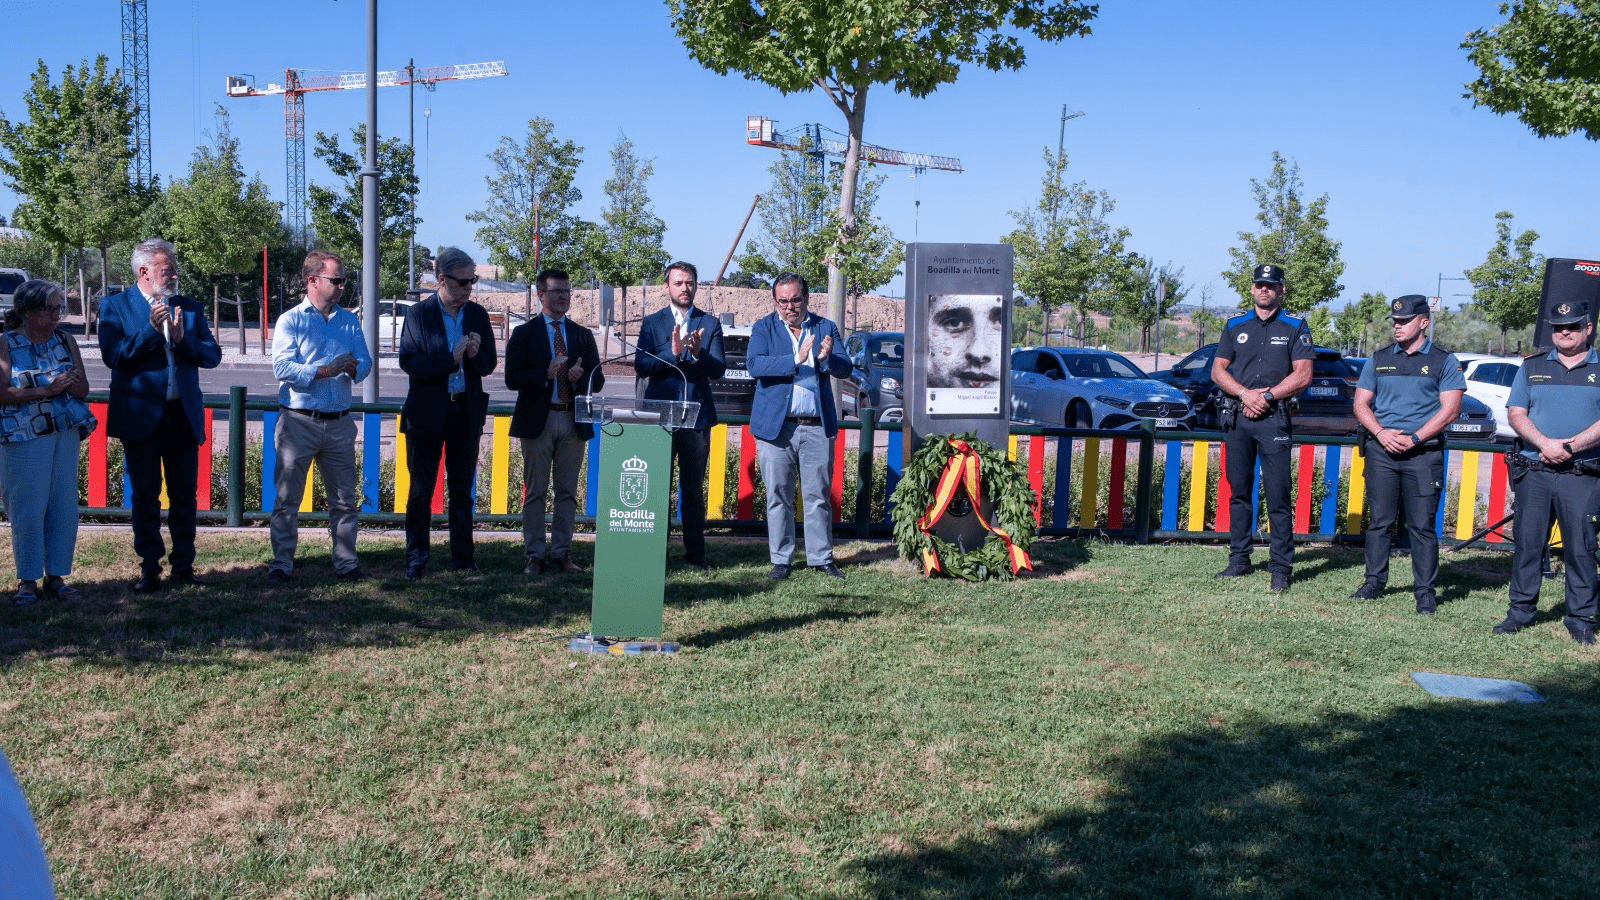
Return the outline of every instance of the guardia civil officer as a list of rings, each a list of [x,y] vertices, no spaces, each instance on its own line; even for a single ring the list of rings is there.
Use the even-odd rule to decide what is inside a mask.
[[[1508,420],[1521,439],[1521,453],[1506,457],[1516,486],[1513,563],[1509,588],[1510,602],[1506,619],[1492,629],[1495,634],[1514,634],[1533,622],[1540,589],[1543,557],[1550,536],[1552,515],[1559,524],[1565,568],[1566,629],[1579,644],[1595,644],[1597,604],[1595,515],[1600,508],[1600,390],[1600,356],[1588,345],[1593,330],[1587,303],[1561,303],[1549,315],[1554,349],[1546,355],[1526,359],[1513,382],[1507,402]]]
[[[1376,352],[1361,373],[1355,393],[1354,411],[1365,432],[1362,444],[1370,511],[1365,539],[1365,581],[1351,599],[1375,599],[1381,596],[1388,580],[1390,539],[1399,501],[1405,502],[1406,524],[1410,536],[1416,613],[1429,616],[1436,611],[1435,583],[1438,566],[1438,544],[1435,522],[1444,469],[1443,434],[1457,414],[1466,385],[1457,357],[1428,340],[1430,312],[1425,295],[1406,295],[1391,303],[1394,343]]]
[[[1293,552],[1290,464],[1292,433],[1286,401],[1310,383],[1314,350],[1305,320],[1285,313],[1280,306],[1285,292],[1283,268],[1265,263],[1253,268],[1252,309],[1229,320],[1222,333],[1213,364],[1212,380],[1224,395],[1218,405],[1226,451],[1226,476],[1232,493],[1229,507],[1231,528],[1229,564],[1217,577],[1239,577],[1251,572],[1252,490],[1257,457],[1261,462],[1262,497],[1269,514],[1271,590],[1279,592],[1289,589]]]

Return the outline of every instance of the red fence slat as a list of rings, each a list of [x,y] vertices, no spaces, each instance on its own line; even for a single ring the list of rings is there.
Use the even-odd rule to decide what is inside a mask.
[[[1225,533],[1229,532],[1231,528],[1231,519],[1229,509],[1231,498],[1231,490],[1226,474],[1226,451],[1224,442],[1218,441],[1219,458],[1216,471],[1218,476],[1217,497],[1217,504],[1215,516],[1215,531]]]
[[[1310,533],[1310,515],[1315,445],[1309,444],[1300,444],[1299,465],[1295,502],[1294,531],[1298,534]]]
[[[846,432],[843,428],[836,431],[833,450],[833,462],[831,479],[830,500],[832,511],[832,521],[837,523],[842,521],[845,446]]]
[[[105,508],[107,504],[109,466],[106,427],[108,412],[108,403],[91,403],[90,407],[99,424],[89,437],[87,479],[88,483],[87,500],[90,507]]]
[[[1112,442],[1112,455],[1109,474],[1108,495],[1108,527],[1114,529],[1122,527],[1123,523],[1125,485],[1126,477],[1126,450],[1127,442],[1125,438],[1115,438]]]
[[[757,453],[754,437],[748,425],[740,428],[741,433],[738,463],[738,491],[736,509],[736,518],[743,520],[750,520],[754,518],[754,474],[757,463]]]

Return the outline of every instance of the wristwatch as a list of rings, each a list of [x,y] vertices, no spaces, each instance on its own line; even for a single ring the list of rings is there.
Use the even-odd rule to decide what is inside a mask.
[[[1411,433],[1409,436],[1411,440],[1413,446],[1414,446],[1420,443],[1420,439],[1416,433]]]
[[[1574,455],[1575,452],[1570,441],[1562,443],[1562,445],[1564,450],[1570,455]]]
[[[1263,392],[1263,399],[1269,403],[1273,402],[1275,398],[1272,391],[1268,389]]]

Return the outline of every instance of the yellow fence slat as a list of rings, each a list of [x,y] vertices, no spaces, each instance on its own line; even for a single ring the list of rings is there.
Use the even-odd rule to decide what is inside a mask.
[[[312,461],[307,463],[303,495],[300,506],[300,512],[313,512],[313,492],[315,463]]]
[[[728,427],[725,423],[712,426],[709,436],[709,481],[707,493],[707,510],[710,518],[721,518],[725,500]]]
[[[1080,500],[1080,518],[1079,527],[1087,529],[1095,527],[1098,485],[1098,462],[1100,438],[1085,438],[1085,447],[1082,463],[1082,494]],[[1016,439],[1013,435],[1013,459]]]
[[[1008,460],[1014,463],[1017,459],[1019,444],[1019,436],[1015,434],[1010,434],[1008,438]]]
[[[491,453],[491,492],[490,505],[492,514],[506,514],[509,508],[508,503],[510,479],[509,464],[510,436],[510,416],[493,416],[493,427]]]
[[[1364,498],[1364,454],[1358,451],[1352,455],[1349,479],[1349,488],[1345,527],[1342,533],[1353,535],[1362,532],[1362,517]]]
[[[1188,523],[1187,530],[1197,532],[1204,530],[1204,518],[1207,496],[1209,454],[1210,442],[1197,441],[1192,445]]]
[[[1469,538],[1476,529],[1476,510],[1477,488],[1479,477],[1480,451],[1464,451],[1461,455],[1461,476],[1457,510],[1456,537],[1462,540]]]
[[[407,449],[406,436],[397,423],[395,439],[395,490],[394,513],[402,513],[406,512],[409,489],[409,474],[407,462]]]

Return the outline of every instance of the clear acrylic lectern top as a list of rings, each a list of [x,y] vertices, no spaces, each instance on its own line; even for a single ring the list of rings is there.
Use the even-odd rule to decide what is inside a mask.
[[[692,427],[698,416],[700,405],[697,401],[683,401],[635,398],[622,396],[581,395],[575,398],[575,421],[603,425],[615,422],[659,425],[671,429]]]

